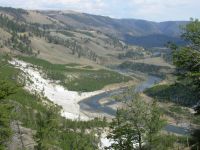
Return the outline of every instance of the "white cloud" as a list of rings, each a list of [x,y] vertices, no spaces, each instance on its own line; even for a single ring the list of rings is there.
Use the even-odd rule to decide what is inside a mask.
[[[75,5],[80,5],[81,2],[84,2],[88,0],[3,0],[3,1],[1,0],[0,3],[0,5],[7,6],[18,7],[32,9],[48,9],[50,5],[51,6],[54,7],[52,6],[59,5],[61,7],[68,5],[72,5],[77,6]]]
[[[135,18],[153,20],[158,20],[156,21],[165,20],[177,20],[175,19],[182,20],[188,19],[191,17],[200,18],[200,10],[199,8],[200,4],[200,0],[0,0],[0,6],[7,6],[30,9],[54,9],[71,10],[89,13],[96,14],[112,16],[119,18]]]
[[[130,0],[129,3],[134,9],[130,14],[134,17],[146,19],[155,20],[187,20],[191,17],[195,17],[199,18],[200,16],[199,5],[200,7],[200,1],[198,0]],[[197,14],[196,12],[198,11],[199,13]]]

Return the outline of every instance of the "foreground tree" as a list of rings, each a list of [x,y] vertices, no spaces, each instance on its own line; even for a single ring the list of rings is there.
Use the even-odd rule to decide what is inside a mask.
[[[129,91],[124,98],[126,99],[125,107],[117,111],[117,113],[116,117],[112,122],[110,126],[111,130],[110,135],[109,133],[108,138],[114,141],[112,145],[106,148],[108,149],[121,150],[128,150],[137,149],[141,150],[145,148],[151,149],[155,149],[156,143],[154,140],[158,135],[159,131],[160,131],[164,124],[164,122],[161,118],[161,112],[158,107],[155,100],[151,103],[147,103],[137,94],[133,94]]]
[[[5,81],[0,81],[0,149],[5,149],[5,146],[7,141],[10,137],[12,132],[11,133],[10,124],[11,116],[10,118],[11,110],[14,108],[6,102],[5,98],[10,95],[14,93],[15,91],[15,90],[14,86]]]
[[[191,23],[190,23],[183,28],[183,32],[182,37],[187,43],[187,46],[178,47],[176,46],[171,46],[171,47],[173,50],[173,62],[177,69],[178,82],[179,80],[180,82],[180,83],[186,86],[190,86],[194,91],[195,92],[200,96],[200,22],[197,20],[191,20]]]
[[[37,113],[37,131],[35,137],[37,142],[37,146],[35,148],[38,150],[46,150],[51,148],[54,147],[55,143],[51,143],[48,141],[56,141],[57,139],[52,140],[52,139],[54,136],[58,131],[57,131],[59,128],[59,117],[58,110],[54,105],[50,106],[45,114],[39,113]]]
[[[190,23],[183,27],[183,31],[182,38],[188,43],[186,44],[188,45],[179,47],[174,45],[175,44],[171,45],[171,49],[173,50],[173,62],[176,67],[177,71],[178,80],[179,84],[190,87],[197,95],[197,100],[199,100],[200,98],[200,21],[198,20],[194,20],[192,19]],[[199,149],[200,147],[200,135],[199,137],[200,129],[195,129],[197,130],[193,130],[191,135],[192,137],[191,143],[192,145],[192,149]],[[200,115],[200,101],[195,105],[194,110],[196,111],[196,115]]]

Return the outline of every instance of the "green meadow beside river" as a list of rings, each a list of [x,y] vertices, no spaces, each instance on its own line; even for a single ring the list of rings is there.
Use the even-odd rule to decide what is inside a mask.
[[[24,61],[40,67],[44,72],[47,76],[47,78],[49,78],[53,80],[59,80],[61,84],[69,90],[76,91],[84,92],[88,92],[102,89],[103,88],[107,85],[115,83],[127,82],[133,78],[129,77],[120,74],[116,72],[104,69],[102,69],[96,70],[96,69],[89,66],[82,66],[78,64],[65,64],[67,65],[59,64],[53,64],[47,61],[33,57],[20,57],[22,56],[18,57],[18,58]]]

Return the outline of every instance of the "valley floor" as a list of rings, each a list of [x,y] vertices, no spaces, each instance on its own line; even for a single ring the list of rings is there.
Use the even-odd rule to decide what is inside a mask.
[[[88,111],[82,110],[80,108],[79,102],[85,99],[105,92],[112,91],[112,90],[135,84],[136,82],[135,80],[130,81],[126,83],[121,83],[113,84],[106,86],[101,90],[99,90],[91,92],[84,92],[70,91],[65,88],[57,82],[44,78],[44,73],[35,66],[29,63],[17,59],[13,59],[13,60],[9,62],[11,64],[22,71],[21,76],[20,78],[25,85],[24,87],[25,89],[33,94],[38,94],[44,98],[46,98],[51,101],[55,104],[62,107],[62,110],[61,115],[66,118],[68,119],[77,120],[89,120],[94,118],[95,117],[100,117],[105,116],[109,116],[100,112],[96,113]],[[112,107],[118,107],[118,105],[114,106]],[[111,118],[110,115],[109,118]]]
[[[84,99],[100,93],[105,91],[101,90],[93,92],[85,92],[81,93],[73,91],[69,91],[62,86],[47,79],[46,79],[42,76],[42,72],[41,72],[30,64],[16,59],[14,59],[9,63],[11,64],[23,71],[22,77],[26,79],[25,84],[25,89],[34,94],[34,93],[38,93],[42,96],[46,97],[49,100],[62,107],[64,111],[60,114],[64,117],[68,119],[72,119],[74,120],[78,119],[83,120],[89,120],[90,118],[86,115],[81,112],[80,109],[78,102],[79,102]]]

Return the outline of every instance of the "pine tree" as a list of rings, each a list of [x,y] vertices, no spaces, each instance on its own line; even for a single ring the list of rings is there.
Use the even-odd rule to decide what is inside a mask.
[[[154,140],[163,126],[164,122],[161,118],[161,114],[159,109],[155,101],[151,104],[146,103],[138,94],[134,94],[129,92],[122,97],[125,98],[126,103],[124,108],[117,111],[117,113],[116,117],[112,122],[110,127],[111,131],[109,135],[108,134],[108,138],[114,141],[112,145],[106,149],[112,148],[111,149],[129,150],[136,149],[142,150],[145,147],[149,149],[153,148],[156,144]]]
[[[0,149],[4,149],[7,141],[11,135],[10,122],[10,114],[13,108],[12,107],[12,106],[6,103],[6,100],[4,100],[6,97],[14,93],[15,93],[15,87],[7,82],[5,81],[0,81],[0,112],[1,110],[0,115]]]
[[[179,83],[192,88],[200,97],[200,22],[197,20],[191,20],[191,23],[187,25],[183,28],[183,31],[182,38],[188,42],[187,46],[180,46],[182,47],[174,46],[172,44],[171,48],[173,49],[173,62],[177,69],[177,73],[178,79],[180,81]]]
[[[196,93],[198,97],[196,98],[199,99],[200,97],[200,21],[198,20],[193,20],[192,18],[191,22],[181,29],[183,29],[183,31],[182,38],[187,42],[187,46],[179,46],[179,47],[173,44],[171,45],[170,46],[173,51],[173,62],[176,67],[177,70],[178,82],[184,86],[188,86],[189,87]],[[197,148],[200,147],[200,140],[199,133],[200,133],[199,129],[193,131],[192,136],[192,144],[195,149],[199,149]],[[200,114],[200,100],[195,107],[195,111],[199,114]]]
[[[157,137],[159,132],[163,127],[165,125],[165,121],[161,119],[161,114],[162,116],[161,110],[159,108],[156,100],[152,100],[154,101],[150,104],[149,110],[150,108],[150,115],[149,113],[148,117],[146,121],[147,125],[147,135],[148,145],[149,149],[155,149],[158,144],[156,140],[153,139],[157,139]]]

